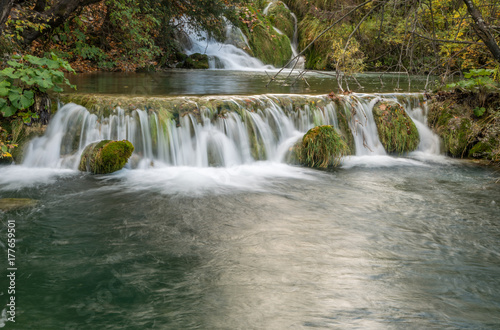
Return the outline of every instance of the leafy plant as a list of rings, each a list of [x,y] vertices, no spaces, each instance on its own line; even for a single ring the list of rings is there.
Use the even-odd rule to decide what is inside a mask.
[[[30,107],[34,104],[36,95],[46,93],[49,91],[62,92],[63,88],[60,86],[65,84],[76,89],[63,74],[62,69],[75,73],[68,63],[51,52],[51,59],[47,58],[41,58],[30,55],[21,56],[17,55],[7,62],[8,66],[0,72],[0,114],[4,117],[10,117],[16,115],[22,118],[24,122],[28,122],[33,118],[37,118],[38,114],[30,112]]]
[[[486,109],[483,107],[477,107],[473,110],[476,117],[481,117],[485,113]]]
[[[8,133],[4,128],[0,126],[0,159],[5,158],[12,157],[11,152],[17,145],[18,144],[14,144],[7,140]]]
[[[460,88],[468,90],[481,89],[495,89],[498,87],[498,83],[493,78],[497,73],[497,69],[471,69],[469,73],[464,73],[464,79],[452,84],[447,84],[446,87],[451,89],[456,88]]]

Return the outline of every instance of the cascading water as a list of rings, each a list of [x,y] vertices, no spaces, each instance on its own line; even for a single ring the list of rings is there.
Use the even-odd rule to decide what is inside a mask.
[[[288,68],[302,70],[305,66],[305,57],[301,56],[297,57],[299,53],[298,48],[298,20],[295,14],[290,11],[290,14],[293,20],[294,26],[294,31],[292,40],[290,40],[291,44],[290,44],[292,52],[292,59],[296,59],[288,65]],[[263,15],[267,16],[271,7],[278,4],[284,6],[288,10],[289,10],[288,6],[284,3],[280,1],[270,1],[263,11]],[[284,34],[280,30],[275,27],[272,27],[280,34]]]
[[[250,70],[269,70],[276,69],[271,65],[266,65],[256,58],[251,56],[242,49],[231,43],[243,42],[248,46],[246,39],[240,29],[233,26],[227,22],[227,43],[222,43],[208,36],[207,32],[198,31],[188,26],[184,29],[189,40],[186,44],[184,51],[188,56],[196,53],[205,54],[209,57],[209,65],[210,69],[216,69],[237,70],[241,71]]]
[[[247,38],[240,29],[234,26],[228,21],[226,21],[226,39],[223,43],[210,37],[206,32],[195,29],[184,22],[184,31],[187,39],[184,43],[184,51],[188,56],[197,53],[208,55],[209,61],[209,69],[221,69],[242,71],[253,70],[270,70],[277,69],[273,66],[264,64],[258,59],[249,55],[243,48],[250,49]],[[289,12],[294,22],[294,33],[290,45],[292,52],[292,59],[298,55],[298,20],[294,13]],[[289,68],[298,69],[303,69],[305,64],[305,58],[302,55],[288,65]],[[264,9],[263,14],[267,15],[270,7],[278,3],[273,1]],[[283,34],[280,30],[274,27],[275,31],[280,34]],[[284,3],[280,2],[280,4],[288,8]]]
[[[420,94],[394,95],[358,95],[343,96],[339,102],[335,102],[324,96],[267,95],[247,97],[170,99],[172,112],[156,112],[138,109],[128,113],[118,107],[111,116],[99,118],[83,107],[71,103],[62,107],[53,118],[45,135],[31,142],[24,162],[26,166],[76,169],[81,153],[87,144],[103,139],[130,140],[136,149],[128,164],[133,168],[147,168],[155,165],[204,167],[215,166],[229,167],[237,165],[250,164],[260,161],[284,162],[291,147],[311,128],[318,125],[332,125],[339,129],[339,116],[351,118],[349,124],[356,146],[356,156],[387,155],[378,138],[372,111],[374,104],[381,99],[388,98],[400,101],[417,125],[421,140],[418,152],[439,154],[439,140],[425,125],[425,106]],[[190,106],[189,110],[180,113],[173,110],[180,102]]]

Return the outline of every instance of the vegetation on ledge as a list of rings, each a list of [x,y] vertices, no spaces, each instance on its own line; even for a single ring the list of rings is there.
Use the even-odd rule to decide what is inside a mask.
[[[415,125],[402,106],[395,102],[378,102],[373,108],[373,113],[378,132],[379,138],[385,150],[389,153],[401,154],[415,150],[418,146],[420,141],[418,131]]]
[[[429,102],[429,109],[428,120],[430,127],[443,139],[444,152],[454,157],[464,158],[485,159],[498,165],[500,161],[500,92],[476,92],[457,89],[451,92],[438,92]]]

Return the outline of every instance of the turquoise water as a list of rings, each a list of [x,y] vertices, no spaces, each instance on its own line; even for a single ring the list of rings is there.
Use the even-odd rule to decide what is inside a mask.
[[[124,170],[108,176],[94,176],[66,170],[28,169],[13,166],[0,168],[0,197],[27,197],[39,200],[37,207],[0,214],[2,243],[6,240],[8,218],[16,221],[17,244],[16,323],[7,323],[6,329],[303,329],[311,328],[420,329],[465,328],[497,329],[500,325],[500,228],[499,224],[500,186],[493,181],[499,175],[489,169],[438,157],[431,159],[407,158],[403,159],[381,156],[370,160],[353,158],[338,170],[326,172],[270,163],[259,163],[231,168],[162,168],[146,170]],[[0,281],[1,303],[5,306],[7,281],[4,275]]]

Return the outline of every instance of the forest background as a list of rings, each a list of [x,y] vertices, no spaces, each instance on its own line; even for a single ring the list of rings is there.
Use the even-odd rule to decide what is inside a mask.
[[[417,74],[431,73],[447,75],[471,69],[496,68],[500,59],[498,44],[500,37],[500,2],[496,0],[391,0],[284,0],[285,4],[298,16],[299,50],[303,49],[331,25],[337,23],[304,52],[307,69],[329,70],[343,67],[347,71],[402,71]],[[175,67],[182,49],[178,37],[188,25],[209,33],[212,37],[224,40],[226,20],[252,31],[264,20],[262,13],[269,1],[220,0],[164,1],[138,0],[0,0],[0,49],[5,65],[11,53],[28,54],[44,57],[52,52],[61,59],[68,61],[77,72],[154,70]],[[268,19],[277,25],[288,20],[282,12],[276,11]],[[495,44],[492,49],[487,43],[488,38]],[[467,8],[470,2],[474,8]]]

